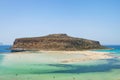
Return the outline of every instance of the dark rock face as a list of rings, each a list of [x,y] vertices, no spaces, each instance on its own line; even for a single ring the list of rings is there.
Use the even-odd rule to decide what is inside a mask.
[[[63,50],[70,51],[74,50],[73,51],[77,50],[92,49],[99,49],[103,48],[98,41],[89,40],[81,38],[77,38],[71,37],[66,34],[52,34],[50,35],[41,37],[25,38],[16,39],[13,45],[12,50],[16,51],[14,50],[18,51],[21,50],[19,51],[28,50]]]

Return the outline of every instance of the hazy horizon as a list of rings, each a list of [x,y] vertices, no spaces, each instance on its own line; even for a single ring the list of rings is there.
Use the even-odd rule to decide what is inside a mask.
[[[50,34],[61,33],[65,33],[71,36],[76,37],[84,38],[92,40],[101,41],[99,42],[103,45],[120,45],[120,36],[119,38],[120,30],[120,0],[0,0],[0,43],[7,44],[13,44],[13,43],[16,38],[31,37],[35,37],[44,36]]]

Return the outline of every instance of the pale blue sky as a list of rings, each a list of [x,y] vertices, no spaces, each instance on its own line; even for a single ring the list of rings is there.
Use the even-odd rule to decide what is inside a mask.
[[[15,38],[28,37],[33,37],[43,36],[48,34],[59,33],[67,33],[67,34],[72,36],[85,38],[99,41],[103,44],[120,44],[120,36],[119,38],[120,32],[120,0],[0,0],[0,42],[2,42],[5,44],[12,44],[15,39]]]

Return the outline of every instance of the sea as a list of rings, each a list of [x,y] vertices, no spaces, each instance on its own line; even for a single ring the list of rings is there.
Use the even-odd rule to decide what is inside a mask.
[[[114,58],[110,59],[95,60],[82,62],[71,63],[67,64],[51,63],[41,63],[37,62],[37,58],[39,58],[40,57],[36,57],[36,62],[31,61],[33,60],[32,58],[27,61],[27,56],[24,54],[22,54],[26,56],[25,59],[21,60],[14,57],[13,56],[12,58],[10,54],[14,54],[12,56],[15,55],[15,56],[20,58],[22,57],[18,55],[18,56],[10,51],[11,45],[1,45],[0,48],[0,80],[120,80],[120,45],[106,45],[104,46],[108,47],[112,49],[102,50],[96,50],[94,51],[103,52],[108,52],[115,56]],[[36,52],[31,52],[34,53]],[[11,61],[12,60],[14,61]]]

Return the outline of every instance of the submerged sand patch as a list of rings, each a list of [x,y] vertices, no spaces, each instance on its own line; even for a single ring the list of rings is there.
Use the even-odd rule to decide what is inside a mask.
[[[64,63],[73,62],[78,62],[83,61],[94,60],[105,59],[109,59],[114,57],[110,54],[112,53],[105,52],[101,52],[91,51],[41,51],[39,52],[46,53],[52,53],[53,54],[54,53],[59,55],[60,54],[66,55],[66,54],[71,56],[72,57],[68,58],[67,57],[63,59],[59,60]],[[60,55],[59,57],[61,57]]]
[[[2,62],[2,65],[8,65],[6,66],[10,65],[19,64],[17,65],[22,64],[26,63],[25,64],[45,63],[67,63],[76,62],[80,62],[92,60],[107,59],[113,58],[115,56],[113,56],[109,53],[105,52],[101,52],[89,51],[39,51],[37,52],[19,52],[11,54],[5,54],[4,58]]]

